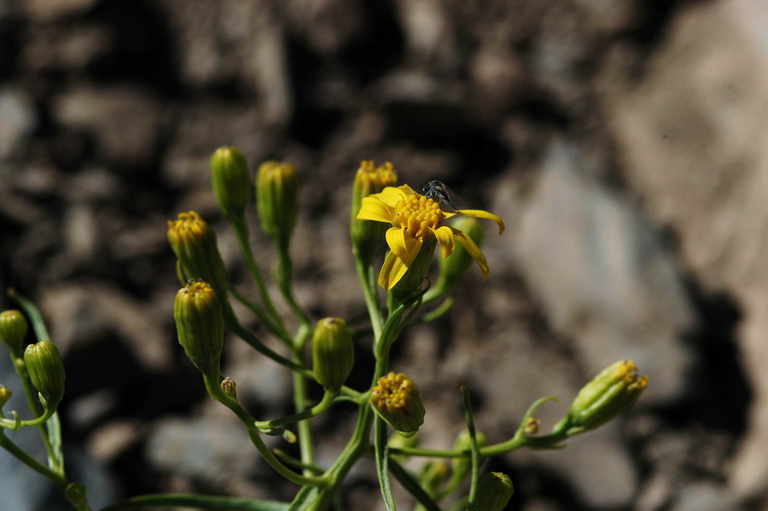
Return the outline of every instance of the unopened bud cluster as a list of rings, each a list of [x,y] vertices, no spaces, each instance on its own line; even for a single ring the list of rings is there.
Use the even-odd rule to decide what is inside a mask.
[[[262,228],[280,247],[287,247],[297,219],[298,207],[298,181],[295,168],[291,163],[272,161],[263,162],[259,167],[256,186],[257,190],[257,208]]]
[[[213,191],[220,209],[229,217],[242,218],[252,195],[252,186],[247,163],[243,154],[237,149],[233,147],[221,147],[215,151],[211,158],[210,164],[211,168],[211,180]]]
[[[30,379],[35,389],[44,397],[47,409],[55,409],[63,397],[65,385],[65,373],[63,361],[55,344],[46,340],[27,346],[24,352],[24,363]]]
[[[312,340],[312,350],[313,370],[316,380],[326,389],[332,391],[338,391],[346,381],[353,368],[354,362],[354,345],[351,331],[342,318],[326,318],[319,321],[315,328]]]
[[[632,406],[647,386],[648,380],[646,376],[639,377],[637,366],[631,361],[626,360],[617,362],[608,367],[598,374],[595,378],[582,388],[572,403],[568,416],[564,419],[572,434],[597,428]]]
[[[196,211],[179,213],[177,220],[168,222],[168,228],[167,237],[181,267],[185,280],[194,279],[201,279],[209,283],[221,293],[228,288],[226,271],[217,247],[215,233]]]
[[[178,291],[174,305],[174,318],[177,331],[178,341],[193,364],[203,373],[210,376],[218,377],[220,370],[220,361],[223,348],[225,330],[222,306],[214,289],[207,283],[203,281],[192,281]]]
[[[5,310],[0,315],[0,338],[9,348],[12,354],[17,357],[21,356],[24,341],[28,328],[27,320],[21,312],[17,310]]]
[[[377,251],[383,246],[384,234],[387,226],[382,223],[356,219],[364,197],[381,192],[386,186],[393,186],[397,183],[398,177],[392,164],[387,162],[380,166],[376,167],[373,161],[366,160],[361,162],[354,179],[350,215],[350,232],[353,248],[360,258],[367,263],[371,261]]]

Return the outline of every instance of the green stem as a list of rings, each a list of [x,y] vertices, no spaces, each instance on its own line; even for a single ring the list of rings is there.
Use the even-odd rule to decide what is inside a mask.
[[[252,442],[258,451],[269,465],[283,477],[297,485],[325,486],[328,483],[326,477],[308,476],[302,476],[292,471],[281,462],[264,443],[261,438],[259,431],[254,424],[254,420],[237,401],[226,394],[221,390],[218,376],[204,374],[203,377],[206,389],[211,397],[229,408],[241,421],[245,426]]]
[[[45,409],[45,412],[40,416],[34,419],[24,420],[0,418],[0,426],[7,429],[16,430],[27,427],[41,426],[56,413],[56,409]]]
[[[314,406],[303,411],[286,417],[264,421],[256,421],[255,424],[260,430],[272,430],[285,425],[303,421],[321,414],[327,410],[334,402],[335,398],[338,394],[337,392],[325,391],[322,400]]]
[[[279,449],[273,449],[273,453],[286,464],[294,467],[308,470],[316,474],[322,474],[325,470],[319,466],[315,465],[306,464]]]
[[[284,299],[298,319],[301,325],[307,328],[311,327],[311,320],[304,310],[296,301],[293,291],[293,267],[287,246],[278,245],[278,263],[277,274],[278,286]]]
[[[0,432],[0,446],[6,450],[23,463],[42,475],[50,479],[63,489],[67,486],[68,482],[64,476],[38,462],[9,439],[1,429]]]
[[[307,419],[298,421],[297,427],[299,442],[301,461],[306,464],[310,465],[314,463],[314,457],[310,423]],[[307,390],[306,383],[307,377],[294,371],[293,377],[294,405],[297,413],[300,414],[304,413],[307,406]],[[303,354],[305,344],[311,332],[311,330],[308,324],[302,324],[299,329],[294,342],[294,359],[297,363],[304,364]],[[304,469],[303,473],[307,476],[311,475],[311,471]],[[330,401],[325,407],[329,406],[333,401],[332,397]],[[324,395],[324,400],[329,396]]]
[[[127,511],[145,507],[157,507],[180,506],[199,509],[204,509],[220,511],[288,511],[289,505],[285,503],[272,501],[263,501],[251,499],[222,496],[194,495],[190,494],[157,494],[153,495],[145,495],[133,497],[121,503],[104,508],[100,511]]]
[[[281,331],[287,338],[288,335],[280,317],[275,308],[270,296],[266,289],[260,270],[257,265],[250,245],[248,227],[244,217],[232,217],[230,220],[239,242],[241,250],[244,255],[247,268],[256,284],[260,296],[267,313],[272,319],[276,328]]]
[[[285,331],[277,327],[272,320],[263,309],[249,300],[243,295],[233,288],[230,288],[229,291],[234,298],[254,313],[261,323],[274,335],[284,343],[289,346],[291,346],[291,339],[287,335]]]
[[[380,338],[382,331],[383,321],[377,294],[375,288],[371,283],[370,275],[368,270],[373,267],[366,267],[363,262],[359,257],[355,257],[355,265],[359,280],[362,288],[372,327],[374,334],[374,339]]]

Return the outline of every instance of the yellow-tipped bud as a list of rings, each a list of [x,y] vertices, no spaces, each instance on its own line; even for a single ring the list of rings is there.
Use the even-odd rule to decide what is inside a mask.
[[[0,385],[0,410],[2,409],[5,404],[9,401],[12,396],[12,391],[8,388],[2,385]]]
[[[318,382],[326,389],[332,391],[338,391],[350,375],[354,364],[354,344],[351,331],[344,320],[340,318],[324,318],[317,322],[312,339],[312,349],[313,371]]]
[[[371,404],[379,416],[397,431],[404,435],[414,434],[423,423],[425,410],[418,391],[413,381],[404,374],[391,372],[380,378],[378,382],[374,387],[371,396]]]
[[[298,210],[298,180],[294,166],[289,163],[272,161],[267,161],[260,165],[257,178],[257,206],[262,228],[277,243],[284,248],[288,246],[296,222]]]
[[[65,373],[63,361],[55,344],[47,340],[26,346],[24,353],[24,361],[28,374],[33,385],[44,398],[48,409],[55,409],[63,397],[65,385]]]
[[[478,481],[477,496],[473,511],[503,511],[512,497],[514,492],[514,488],[511,480],[508,475],[500,472],[490,472],[482,475]]]
[[[596,428],[610,420],[633,405],[647,386],[648,380],[646,376],[638,376],[638,369],[632,361],[618,361],[600,372],[595,378],[582,388],[572,403],[568,416],[564,420],[571,435]],[[563,427],[563,423],[557,426]]]
[[[246,160],[243,154],[234,147],[221,147],[213,153],[210,162],[212,187],[219,207],[225,214],[231,217],[242,217],[252,195],[252,185]]]
[[[219,293],[223,293],[228,287],[226,271],[217,247],[215,232],[208,225],[195,211],[179,213],[177,220],[168,222],[167,238],[179,262],[185,280],[200,279],[210,283]]]
[[[225,330],[223,313],[221,304],[214,289],[204,281],[192,281],[178,291],[174,305],[174,317],[179,342],[189,359],[200,371],[209,376],[216,378],[220,375],[220,361],[223,348]]]
[[[471,467],[470,460],[468,457],[452,458],[451,466],[454,477],[460,479],[466,476]],[[453,446],[454,451],[455,450],[463,451],[471,449],[471,440],[467,430],[463,430],[457,437]],[[487,445],[487,438],[482,432],[477,432],[475,437],[478,445],[480,447]]]
[[[15,357],[21,356],[24,342],[28,328],[27,320],[21,312],[17,310],[5,310],[0,315],[0,338],[9,348]]]
[[[350,211],[350,231],[354,252],[363,260],[364,264],[369,264],[376,253],[383,245],[384,236],[387,227],[384,223],[356,219],[362,204],[363,198],[372,194],[379,193],[387,186],[393,186],[397,183],[398,177],[392,164],[387,162],[376,168],[373,161],[367,160],[361,162],[355,176],[352,195],[352,203]]]
[[[473,258],[466,250],[462,244],[457,243],[451,254],[447,257],[439,259],[440,265],[440,273],[435,288],[441,295],[451,291],[456,284],[473,262]],[[473,217],[463,216],[458,216],[452,222],[452,226],[468,235],[474,241],[479,248],[482,244],[484,233],[483,227],[479,221]]]

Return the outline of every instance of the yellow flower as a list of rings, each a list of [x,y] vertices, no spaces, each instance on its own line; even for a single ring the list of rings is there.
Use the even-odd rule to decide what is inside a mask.
[[[500,217],[484,210],[467,210],[445,211],[441,209],[439,203],[416,192],[406,184],[399,187],[387,187],[381,192],[364,198],[357,219],[384,222],[393,225],[386,232],[386,240],[390,250],[380,271],[378,281],[380,286],[391,290],[405,274],[421,248],[425,237],[434,236],[440,247],[442,257],[449,257],[458,241],[477,263],[486,277],[489,271],[486,259],[478,247],[471,238],[461,231],[442,223],[447,219],[457,215],[462,215],[493,220],[498,224],[500,235],[504,229],[504,222]]]

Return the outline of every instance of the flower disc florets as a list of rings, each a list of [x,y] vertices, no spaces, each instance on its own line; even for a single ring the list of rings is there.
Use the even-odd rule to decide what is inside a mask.
[[[394,428],[401,433],[415,433],[423,422],[425,411],[419,394],[414,382],[404,374],[391,372],[381,378],[373,389],[371,396],[371,403],[380,416]]]
[[[418,238],[425,236],[438,227],[440,223],[444,218],[443,212],[437,202],[422,195],[412,195],[403,199],[395,205],[394,211],[393,225],[398,226],[407,230],[411,236]]]
[[[200,216],[197,212],[193,211],[179,213],[177,220],[168,221],[168,238],[172,245],[193,243],[206,236],[209,231],[208,225]]]

